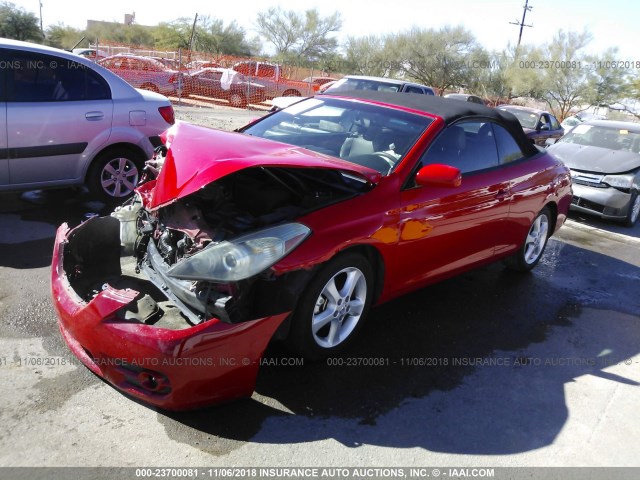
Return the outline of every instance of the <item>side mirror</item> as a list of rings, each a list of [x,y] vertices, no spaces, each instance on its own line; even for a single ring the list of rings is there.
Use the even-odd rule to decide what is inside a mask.
[[[545,123],[544,124],[540,124],[538,129],[536,130],[541,131],[549,131],[550,129],[549,125]]]
[[[459,169],[452,166],[441,164],[431,164],[423,167],[419,170],[416,176],[416,184],[422,186],[430,186],[451,188],[455,188],[461,186],[462,176],[461,172]]]

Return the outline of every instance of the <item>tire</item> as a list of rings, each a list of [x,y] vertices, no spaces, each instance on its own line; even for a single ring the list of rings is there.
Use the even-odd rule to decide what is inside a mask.
[[[330,260],[316,275],[310,282],[303,293],[291,319],[291,329],[286,340],[287,346],[309,360],[316,360],[339,353],[347,347],[362,326],[372,302],[373,290],[373,270],[368,261],[361,256],[353,253],[345,253]]]
[[[132,195],[141,175],[144,161],[133,151],[125,148],[121,148],[104,152],[97,156],[93,163],[88,175],[87,181],[90,191],[94,197],[106,203],[123,201]]]
[[[231,106],[238,108],[246,108],[247,104],[247,102],[246,98],[243,94],[235,92],[229,95],[229,102]]]
[[[288,90],[284,91],[282,96],[285,97],[300,97],[301,95],[299,91],[295,90]]]
[[[633,227],[637,222],[640,217],[640,196],[637,191],[633,191],[631,197],[629,204],[629,210],[626,217],[623,224],[627,227]]]
[[[546,206],[535,218],[520,249],[513,255],[504,260],[505,265],[510,269],[521,272],[527,272],[534,268],[538,263],[543,254],[547,241],[550,236],[551,217],[549,209]]]
[[[151,91],[157,93],[159,93],[159,89],[155,84],[149,83],[145,83],[139,88]]]

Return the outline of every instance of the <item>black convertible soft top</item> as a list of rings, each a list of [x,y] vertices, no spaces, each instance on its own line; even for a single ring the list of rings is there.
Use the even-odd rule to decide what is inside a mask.
[[[502,125],[512,134],[524,153],[528,156],[540,152],[525,135],[522,127],[515,116],[508,112],[484,106],[476,103],[444,98],[437,96],[408,93],[384,92],[361,90],[356,91],[342,92],[329,96],[358,98],[412,109],[432,114],[441,117],[449,125],[461,119],[476,118],[480,117],[492,120]]]

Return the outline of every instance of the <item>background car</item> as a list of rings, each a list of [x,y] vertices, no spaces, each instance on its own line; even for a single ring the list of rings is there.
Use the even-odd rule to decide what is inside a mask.
[[[574,193],[571,208],[573,210],[623,222],[628,227],[635,225],[640,215],[640,125],[635,123],[603,120],[592,120],[576,126],[566,135],[554,144],[548,147],[549,152],[564,162],[571,170]]]
[[[564,130],[560,125],[556,118],[551,113],[541,110],[532,108],[510,105],[501,105],[496,108],[506,111],[516,116],[526,135],[531,141],[537,145],[544,146],[547,139],[558,139],[564,135]]]
[[[529,271],[539,263],[549,237],[564,223],[571,199],[569,171],[559,160],[530,144],[514,116],[470,102],[454,102],[434,96],[363,92],[356,98],[326,95],[309,98],[257,120],[235,133],[209,129],[180,122],[163,135],[168,151],[157,179],[139,187],[135,201],[110,216],[92,218],[71,231],[65,224],[58,229],[52,264],[53,297],[61,331],[70,348],[90,370],[133,396],[163,408],[184,410],[252,394],[261,358],[269,342],[275,337],[306,358],[317,359],[340,354],[358,337],[371,307],[480,265],[500,260],[516,271]]]
[[[581,113],[567,117],[560,123],[566,133],[575,126],[589,120],[603,120],[607,118],[602,115],[593,114],[585,112],[581,112]]]
[[[444,98],[454,99],[455,100],[466,101],[475,103],[483,105],[485,105],[485,102],[479,97],[474,95],[468,94],[463,94],[454,93],[450,94],[444,95]]]
[[[182,75],[181,73],[175,70],[168,68],[160,62],[152,58],[131,55],[117,54],[98,61],[98,64],[112,71],[125,80],[131,85],[135,87],[160,93],[166,96],[176,96],[178,91],[178,85]]]
[[[184,95],[196,95],[228,100],[232,107],[244,108],[250,103],[254,104],[263,102],[266,96],[264,86],[256,83],[247,81],[245,77],[231,69],[217,68],[206,68],[184,77]],[[223,84],[223,77],[226,72],[229,77],[228,83]]]
[[[310,83],[314,92],[319,91],[320,87],[328,83],[337,81],[337,79],[332,77],[324,76],[311,76],[303,79],[301,82]]]
[[[121,200],[132,194],[145,161],[153,156],[154,146],[160,145],[159,134],[174,123],[174,113],[170,102],[161,95],[135,89],[118,76],[82,57],[60,50],[23,42],[1,40],[0,45],[0,60],[5,67],[2,72],[6,88],[4,101],[0,105],[0,153],[0,190],[24,190],[86,184],[95,196],[103,200]]]
[[[411,93],[429,95],[435,95],[435,91],[431,87],[411,82],[387,78],[367,76],[348,75],[336,81],[329,87],[322,91],[325,93],[334,93],[356,90]]]

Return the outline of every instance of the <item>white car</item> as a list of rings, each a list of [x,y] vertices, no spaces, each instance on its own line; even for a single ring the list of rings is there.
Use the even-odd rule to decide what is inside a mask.
[[[86,184],[93,195],[104,201],[123,199],[131,195],[138,180],[145,161],[153,156],[154,148],[160,144],[159,134],[174,123],[174,110],[167,98],[157,93],[135,89],[115,74],[85,58],[60,50],[30,43],[1,39],[0,44],[0,80],[6,87],[0,94],[0,191],[15,191]]]

